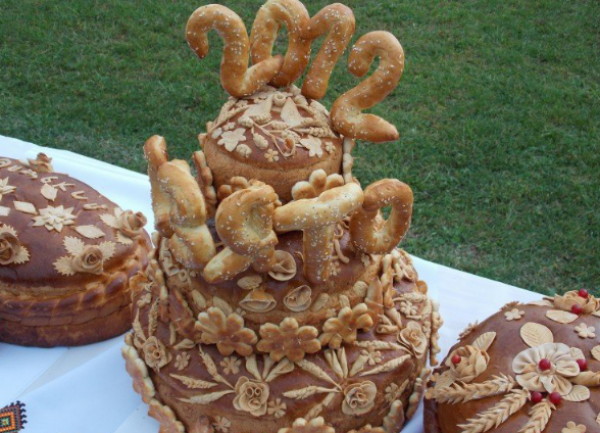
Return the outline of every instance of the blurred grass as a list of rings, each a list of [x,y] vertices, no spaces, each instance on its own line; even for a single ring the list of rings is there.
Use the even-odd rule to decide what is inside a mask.
[[[355,170],[364,185],[381,177],[397,177],[411,185],[416,195],[413,225],[404,245],[411,253],[433,261],[532,290],[547,293],[584,287],[598,289],[600,246],[600,1],[554,1],[405,1],[383,0],[375,2],[347,1],[358,19],[355,38],[371,30],[384,29],[393,32],[405,47],[406,69],[398,89],[373,111],[397,125],[402,138],[395,143],[358,145]],[[197,146],[196,136],[215,115],[226,97],[219,84],[220,40],[211,35],[212,51],[200,62],[187,47],[183,30],[189,14],[202,3],[166,0],[141,2],[73,0],[67,1],[2,0],[0,8],[0,133],[40,144],[68,149],[138,171],[146,170],[140,146],[152,133],[167,137],[172,157],[187,158]],[[358,82],[340,63],[334,72],[325,105]],[[261,1],[222,1],[241,15],[249,28]],[[328,2],[318,0],[306,5],[312,15]]]

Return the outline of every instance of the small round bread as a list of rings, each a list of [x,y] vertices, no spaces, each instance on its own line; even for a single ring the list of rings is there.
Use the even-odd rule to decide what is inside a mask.
[[[448,356],[434,374],[426,392],[425,413],[425,433],[477,433],[490,432],[515,433],[585,433],[600,432],[600,342],[596,334],[600,327],[600,301],[585,290],[569,292],[529,304],[511,303],[482,323],[471,326],[462,333],[459,342],[451,350]]]
[[[23,345],[48,347],[60,345],[81,345],[106,339],[124,333],[131,325],[131,297],[129,279],[145,267],[150,247],[149,238],[143,229],[146,219],[140,212],[124,211],[89,186],[64,174],[54,173],[48,157],[41,153],[37,159],[23,162],[7,158],[0,158],[0,341]]]
[[[231,179],[239,176],[249,179],[256,179],[272,186],[282,201],[291,201],[291,189],[297,182],[305,180],[314,170],[322,169],[328,174],[340,172],[343,153],[343,138],[332,130],[328,112],[324,106],[317,101],[306,99],[294,85],[284,89],[276,89],[266,85],[260,92],[241,99],[231,98],[222,108],[216,120],[207,124],[207,133],[201,135],[200,142],[206,156],[207,163],[213,171],[215,188],[232,184]]]

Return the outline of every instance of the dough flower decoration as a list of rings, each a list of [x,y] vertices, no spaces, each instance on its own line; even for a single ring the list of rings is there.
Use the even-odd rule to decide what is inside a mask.
[[[257,347],[259,351],[268,353],[274,361],[278,361],[285,357],[292,361],[298,361],[304,358],[307,353],[310,354],[318,352],[321,348],[321,343],[318,338],[318,330],[312,326],[304,326],[300,327],[296,319],[288,317],[283,320],[279,325],[269,323],[261,325],[259,333],[262,339],[258,342]]]
[[[365,381],[351,384],[344,388],[344,399],[342,405],[342,412],[347,415],[362,415],[368,413],[373,407],[375,402],[375,398],[377,394],[377,388],[372,381]]]
[[[2,225],[0,228],[0,266],[4,266],[14,264],[21,264],[26,263],[29,259],[29,251],[25,246],[21,244],[18,238],[16,230],[12,227],[8,225]]]
[[[494,341],[496,336],[495,332],[488,332],[481,335],[470,345],[459,346],[450,353],[444,364],[449,368],[439,376],[436,381],[436,388],[444,388],[448,387],[457,381],[467,384],[471,382],[487,369],[490,358],[487,351]]]
[[[104,270],[104,264],[115,254],[115,243],[110,241],[106,241],[96,245],[87,245],[81,240],[77,238],[67,236],[62,243],[69,254],[59,258],[53,263],[54,267],[60,274],[68,276],[78,273],[86,273],[100,275]]]
[[[45,208],[39,210],[39,215],[33,216],[33,226],[44,226],[49,231],[55,230],[60,233],[64,226],[68,226],[74,224],[76,217],[73,213],[73,207],[66,208],[62,205],[57,206],[48,206]]]
[[[586,433],[587,429],[586,425],[581,424],[577,424],[573,421],[569,421],[566,426],[566,427],[561,430],[561,433]]]
[[[158,370],[167,364],[171,361],[171,355],[166,349],[163,343],[158,339],[154,336],[150,336],[143,344],[142,349],[144,355],[144,359],[147,365],[152,368]]]
[[[264,415],[267,411],[267,403],[270,391],[269,387],[266,383],[245,377],[240,377],[235,386],[235,393],[236,395],[233,401],[234,408],[238,410],[247,412],[256,417]]]
[[[195,325],[198,330],[202,331],[201,338],[202,343],[207,344],[216,344],[217,348],[221,354],[227,356],[235,352],[242,356],[248,356],[252,354],[253,350],[252,345],[257,342],[257,337],[254,331],[248,328],[244,327],[244,320],[238,313],[232,313],[227,315],[220,309],[216,307],[210,307],[207,311],[201,312]]]
[[[123,244],[130,244],[134,242],[132,241],[143,233],[143,228],[147,221],[146,217],[140,212],[134,212],[130,210],[123,211],[121,208],[115,208],[112,214],[103,214],[100,216],[103,222],[109,226],[117,230],[117,241]]]
[[[50,173],[54,171],[53,167],[51,163],[52,159],[44,153],[39,153],[35,159],[28,159],[28,164],[31,169],[38,173]]]
[[[419,323],[415,321],[409,321],[405,327],[398,334],[398,342],[414,352],[417,357],[421,357],[426,353],[428,345],[428,339]]]
[[[592,314],[598,311],[600,307],[600,299],[595,297],[585,290],[579,290],[577,291],[571,291],[567,292],[563,295],[556,295],[552,298],[552,302],[556,308],[576,314]]]
[[[551,392],[557,391],[562,395],[567,395],[571,390],[573,385],[569,380],[577,375],[581,372],[570,347],[562,343],[544,343],[544,344],[527,349],[519,353],[514,359],[511,367],[516,374],[516,381],[525,389],[530,391]]]
[[[555,342],[553,333],[549,328],[539,323],[527,322],[520,329],[521,339],[530,347],[515,355],[511,365],[515,378],[505,375],[493,376],[486,381],[473,383],[444,381],[445,372],[437,378],[435,387],[428,389],[426,398],[435,400],[439,403],[455,404],[488,397],[502,395],[501,400],[458,425],[462,432],[485,432],[502,424],[530,402],[531,406],[527,412],[529,417],[525,425],[521,426],[520,432],[544,432],[554,411],[558,409],[561,401],[582,402],[590,398],[590,387],[600,385],[600,373],[587,371],[587,362],[581,349],[572,347],[560,342]],[[458,362],[458,350],[449,355],[446,365]],[[577,432],[579,428],[575,423],[570,423],[561,431],[566,432]],[[472,345],[481,344],[482,340],[491,340],[485,334],[496,334],[488,332],[481,335]]]
[[[490,357],[486,351],[471,345],[470,345],[460,347],[452,352],[446,362],[455,379],[467,383],[471,382],[487,369]]]
[[[369,312],[368,306],[364,303],[360,303],[353,308],[347,306],[341,309],[337,317],[330,318],[323,324],[323,332],[319,338],[322,345],[328,345],[333,348],[339,348],[343,343],[352,343],[356,341],[358,330],[369,330],[374,324],[373,320]]]

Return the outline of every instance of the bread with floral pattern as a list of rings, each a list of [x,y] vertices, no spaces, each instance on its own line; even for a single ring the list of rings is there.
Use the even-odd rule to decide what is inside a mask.
[[[123,354],[136,389],[149,406],[149,413],[160,422],[161,433],[396,433],[416,411],[429,373],[428,362],[435,365],[441,317],[406,252],[396,248],[410,225],[413,197],[409,186],[390,178],[364,188],[352,174],[354,134],[343,137],[333,126],[328,110],[316,100],[324,95],[330,74],[355,30],[352,10],[340,4],[326,6],[311,19],[299,0],[268,0],[258,13],[250,37],[250,55],[256,66],[271,59],[271,49],[281,26],[287,26],[290,48],[279,71],[268,84],[252,92],[226,90],[232,95],[199,138],[203,150],[194,152],[197,180],[183,161],[169,161],[165,139],[154,135],[145,143],[157,230],[154,254],[146,271],[132,279],[135,286],[133,332],[127,336]],[[301,89],[293,84],[307,64],[312,40],[322,35],[325,39]],[[238,52],[225,40],[224,65],[235,55],[245,60],[245,39],[241,37]],[[237,19],[231,19],[230,31],[222,24],[234,14],[226,12],[213,24],[220,32],[240,31]],[[212,24],[202,11],[223,9],[214,6],[197,9],[190,22],[203,22],[203,32]],[[186,182],[160,175],[170,167],[186,167]],[[397,68],[382,68],[390,74],[385,93],[398,81]],[[341,120],[348,117],[349,98],[338,113]],[[387,55],[376,47],[367,56],[383,58]],[[202,226],[204,239],[189,237]],[[386,219],[381,208],[394,208]],[[192,40],[206,37],[197,30]],[[398,54],[399,43],[389,55]]]
[[[42,154],[26,162],[0,157],[0,322],[0,341],[25,345],[48,346],[85,344],[105,339],[125,332],[131,324],[131,287],[128,279],[146,266],[150,246],[148,235],[143,230],[146,220],[142,213],[123,210],[89,186],[64,174],[54,173],[49,156]]]
[[[426,433],[517,432],[543,433],[564,432],[600,432],[600,346],[594,332],[600,325],[600,312],[598,299],[586,290],[577,290],[547,298],[530,304],[510,303],[488,319],[470,329],[451,350],[441,367],[437,369],[426,393],[425,416]]]

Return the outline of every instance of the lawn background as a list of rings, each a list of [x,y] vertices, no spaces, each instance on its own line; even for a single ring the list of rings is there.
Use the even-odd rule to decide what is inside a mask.
[[[599,288],[600,211],[600,2],[552,0],[420,1],[346,1],[357,17],[356,37],[379,28],[394,32],[406,51],[406,68],[399,87],[373,111],[395,124],[402,135],[398,142],[379,144],[359,143],[355,173],[364,185],[383,177],[396,177],[410,184],[416,194],[412,228],[402,246],[419,257],[546,294],[573,288]],[[0,5],[0,133],[44,145],[67,149],[138,171],[146,170],[140,146],[153,133],[166,136],[172,157],[188,159],[206,122],[214,118],[226,96],[219,83],[220,41],[213,33],[211,54],[200,62],[185,44],[184,25],[191,12],[203,3],[188,1],[101,1],[79,0],[59,1],[1,0]],[[359,82],[339,63],[324,101],[328,107],[336,97]],[[222,3],[239,12],[249,29],[261,1],[228,1]],[[312,1],[306,5],[312,15],[328,2]]]

